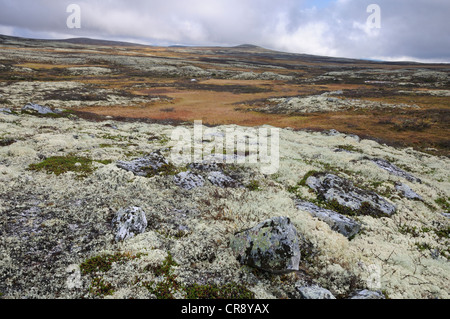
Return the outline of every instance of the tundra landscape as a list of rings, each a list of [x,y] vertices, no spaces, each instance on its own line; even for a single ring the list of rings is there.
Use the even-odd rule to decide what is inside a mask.
[[[406,62],[379,62],[278,52],[251,45],[231,47],[157,47],[87,39],[35,40],[0,35],[0,298],[135,299],[340,299],[357,298],[396,299],[448,299],[450,295],[450,178],[450,65]],[[265,174],[261,164],[245,160],[262,152],[262,137],[256,140],[258,153],[245,150],[217,151],[217,143],[229,130],[262,131],[267,139],[279,132],[279,164],[276,173]],[[172,132],[181,129],[195,136],[194,120],[203,122],[203,162],[178,164],[171,161],[176,142]],[[233,163],[217,159],[231,156]]]

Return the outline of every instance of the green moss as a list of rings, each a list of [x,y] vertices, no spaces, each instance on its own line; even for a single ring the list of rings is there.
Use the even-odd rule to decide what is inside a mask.
[[[307,186],[306,183],[307,179],[310,177],[315,175],[319,173],[318,171],[313,170],[308,172],[307,172],[303,178],[299,183],[298,185],[303,186]]]
[[[253,180],[245,187],[248,189],[252,191],[257,191],[261,190],[261,186],[259,182],[260,181],[254,180]]]
[[[69,172],[73,172],[77,173],[81,177],[85,177],[91,174],[94,170],[92,166],[92,160],[88,158],[69,155],[67,156],[61,156],[51,157],[46,159],[40,163],[36,164],[32,164],[29,166],[29,170],[38,171],[45,171],[50,174],[54,174],[58,176],[65,173]]]
[[[173,176],[178,174],[184,170],[182,169],[177,167],[171,163],[170,163],[162,165],[158,170],[156,170],[151,167],[144,168],[145,171],[148,171],[147,176],[149,178],[153,177],[157,175],[164,176]]]
[[[114,294],[114,290],[113,285],[103,280],[102,278],[97,277],[92,280],[89,290],[90,294],[91,294],[98,297],[102,297]]]
[[[440,207],[446,211],[446,213],[450,213],[450,198],[439,198],[435,200],[435,201]]]
[[[186,299],[254,299],[254,293],[247,289],[245,286],[234,283],[230,283],[225,285],[203,285],[195,284],[184,287],[184,290],[186,294]]]
[[[106,255],[96,256],[89,259],[84,262],[80,265],[80,270],[83,275],[91,274],[99,272],[108,272],[111,268],[113,263],[120,262],[128,261],[136,259],[142,257],[142,254],[133,255],[121,253],[117,253],[113,255]]]
[[[351,145],[340,145],[336,147],[339,149],[344,150],[352,152],[361,153],[365,153],[362,150]]]

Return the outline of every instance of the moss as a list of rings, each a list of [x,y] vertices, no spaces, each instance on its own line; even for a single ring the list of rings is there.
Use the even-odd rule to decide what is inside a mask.
[[[306,184],[307,180],[309,177],[314,176],[320,172],[313,170],[312,170],[308,172],[307,172],[303,178],[299,183],[298,185],[303,186],[307,186]]]
[[[440,207],[446,211],[446,213],[450,213],[450,198],[439,198],[435,200],[436,204],[438,204]]]
[[[40,163],[36,164],[32,164],[29,166],[29,170],[38,171],[45,171],[49,174],[54,174],[58,176],[65,173],[69,172],[73,172],[77,173],[81,177],[85,177],[91,174],[95,170],[92,166],[92,160],[88,158],[69,155],[67,156],[61,156],[51,157],[46,159]]]
[[[70,110],[63,110],[62,112],[58,113],[53,113],[41,114],[36,112],[24,110],[22,110],[21,113],[23,114],[30,115],[42,118],[54,118],[52,119],[68,118],[75,117],[75,115],[74,111]]]
[[[153,177],[157,175],[164,176],[173,176],[178,174],[184,170],[170,163],[162,165],[159,169],[156,170],[152,167],[142,168],[146,171],[148,171],[147,176],[149,178]]]
[[[98,297],[102,297],[115,294],[114,293],[114,289],[112,285],[108,282],[105,281],[101,278],[97,277],[92,280],[89,290],[90,294],[91,294]]]
[[[184,287],[184,290],[186,294],[186,299],[254,299],[254,293],[249,290],[243,285],[232,283],[223,285],[204,285],[194,284]]]
[[[148,268],[148,270],[152,270],[154,274],[158,277],[163,277],[163,281],[157,282],[152,281],[150,282],[143,282],[142,285],[151,293],[155,295],[157,299],[174,299],[174,295],[181,287],[177,281],[177,276],[173,272],[172,268],[179,265],[174,261],[172,256],[169,251],[169,253],[162,265],[152,268]]]
[[[106,255],[96,256],[89,259],[84,262],[80,265],[80,270],[83,275],[91,274],[99,272],[106,272],[110,270],[112,266],[112,264],[118,262],[122,262],[136,259],[141,257],[142,254],[133,255],[121,253],[117,253],[113,255]]]
[[[352,152],[361,153],[365,153],[362,150],[351,145],[340,145],[336,147],[338,148],[338,149],[347,151]]]
[[[260,181],[254,180],[253,180],[245,187],[248,189],[252,191],[257,191],[261,190],[261,186],[259,182]]]

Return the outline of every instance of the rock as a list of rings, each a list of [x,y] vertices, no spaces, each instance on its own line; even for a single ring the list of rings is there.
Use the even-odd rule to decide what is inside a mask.
[[[121,161],[117,162],[117,167],[121,168],[128,171],[132,172],[136,175],[146,177],[150,175],[154,175],[162,167],[169,164],[165,157],[158,152],[155,152],[143,158],[139,158],[129,162]]]
[[[112,222],[112,224],[115,234],[115,238],[116,242],[123,241],[144,232],[147,226],[147,221],[145,213],[141,208],[137,207],[129,207],[131,208],[123,209],[119,210],[116,215]]]
[[[315,173],[307,179],[306,184],[317,193],[318,193],[319,197],[329,202],[333,202],[343,207],[349,208],[354,213],[376,217],[390,216],[396,212],[396,207],[374,192],[361,189],[356,187],[349,181],[332,174],[326,173]]]
[[[235,188],[242,187],[242,185],[237,181],[226,175],[222,172],[218,171],[212,171],[208,176],[208,180],[214,185],[218,186],[222,188],[226,188],[230,187],[231,188]]]
[[[328,290],[323,288],[316,285],[312,286],[306,286],[296,287],[297,290],[300,294],[303,299],[312,299],[316,300],[323,299],[336,299],[332,293]]]
[[[414,182],[421,183],[423,182],[419,179],[399,168],[395,165],[385,160],[381,159],[372,159],[371,161],[381,168],[389,172],[390,174],[404,178],[411,182]]]
[[[36,104],[29,103],[22,108],[22,111],[24,111],[40,114],[46,115],[44,114],[58,114],[50,108],[45,106],[43,106]]]
[[[242,264],[272,273],[279,274],[287,273],[298,270],[301,256],[297,230],[292,224],[288,217],[275,217],[261,223],[253,228],[237,233],[231,241],[231,247],[237,256],[238,261]]]
[[[351,238],[357,234],[361,230],[361,225],[352,219],[342,215],[334,211],[322,208],[319,207],[312,203],[298,200],[296,203],[296,208],[309,212],[312,216],[316,217],[321,220],[328,224],[331,228],[333,230],[340,233],[346,237]]]
[[[187,190],[203,186],[205,182],[204,178],[202,176],[195,174],[191,172],[182,172],[175,176],[174,181],[177,185]]]
[[[380,292],[373,291],[367,290],[362,290],[355,292],[355,294],[349,299],[386,299],[384,295]]]
[[[395,186],[396,190],[401,193],[402,196],[408,199],[412,200],[416,200],[423,201],[423,198],[412,190],[408,185],[401,183],[397,183]]]
[[[447,218],[450,218],[450,213],[442,213],[443,216]]]
[[[0,112],[7,114],[12,114],[12,113],[11,109],[7,108],[0,108]]]

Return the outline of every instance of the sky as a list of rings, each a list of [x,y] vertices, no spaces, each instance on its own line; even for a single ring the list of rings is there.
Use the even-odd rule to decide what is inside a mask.
[[[329,56],[394,61],[450,62],[450,0],[215,0],[18,0],[0,0],[0,34],[36,38],[58,39],[80,37],[126,41],[155,45],[168,45],[231,46],[243,44],[252,44],[271,49],[288,52]],[[71,3],[80,7],[80,28],[69,28],[66,20],[74,21],[73,11],[67,13],[67,8]],[[376,3],[378,10],[368,12],[368,6]]]

